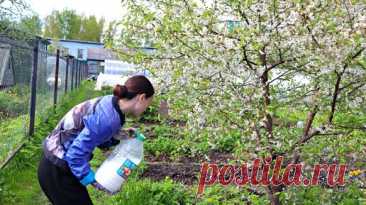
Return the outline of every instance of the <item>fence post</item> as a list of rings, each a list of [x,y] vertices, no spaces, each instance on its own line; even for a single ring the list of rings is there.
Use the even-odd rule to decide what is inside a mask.
[[[84,62],[80,61],[79,72],[79,86],[77,87],[80,87],[81,83],[81,78],[82,74],[81,70],[82,72],[82,67],[83,63]]]
[[[71,68],[70,70],[71,74],[71,80],[70,89],[73,90],[73,86],[74,76],[74,59],[72,59]]]
[[[85,62],[82,63],[81,72],[82,75],[81,76],[81,82],[84,78],[85,74],[84,72]]]
[[[89,66],[87,61],[85,69],[86,75],[87,80],[89,76],[88,68],[89,70]]]
[[[76,59],[74,59],[73,64],[73,89],[75,89],[76,81]]]
[[[82,62],[80,61],[79,60],[78,73],[78,87],[80,87],[80,71]]]
[[[39,42],[36,42],[36,46],[34,47],[33,54],[33,64],[32,68],[31,85],[31,90],[30,109],[30,117],[29,130],[29,134],[28,132],[29,137],[33,136],[34,132],[35,119],[36,103],[36,93],[37,81],[38,63],[38,56],[39,52],[38,47]]]
[[[78,77],[79,77],[78,86],[79,87],[80,87],[81,81],[81,71],[82,65],[82,61],[80,61],[78,72],[79,72]]]
[[[88,79],[89,75],[88,70],[89,66],[87,61],[86,64],[85,69],[86,75],[86,79]]]
[[[74,73],[75,71],[74,76],[74,90],[76,88],[77,78],[78,68],[77,70],[78,66],[78,59],[76,59],[74,63],[75,63],[74,66]]]
[[[79,60],[77,60],[76,63],[76,76],[75,74],[76,78],[76,81],[75,88],[79,87],[78,86],[78,72],[79,64]]]
[[[82,81],[83,81],[84,77],[84,69],[85,63],[84,61],[81,65],[80,70],[80,75],[81,73],[80,78],[80,85]]]
[[[56,66],[55,75],[54,90],[54,106],[56,106],[57,102],[57,96],[58,92],[57,94],[58,88],[58,81],[59,67],[60,51],[61,50],[57,49],[56,60]]]
[[[77,88],[78,86],[78,75],[79,61],[80,60],[76,59],[75,66],[75,87],[73,88]]]
[[[75,68],[75,73],[74,77],[75,81],[74,84],[75,82],[74,87],[74,89],[77,88],[77,74],[78,60],[76,59],[75,63],[75,67],[74,70]]]
[[[68,72],[69,68],[69,58],[70,60],[69,56],[67,56],[66,61],[66,69],[65,84],[65,95],[67,93],[68,85],[68,74],[69,70]]]

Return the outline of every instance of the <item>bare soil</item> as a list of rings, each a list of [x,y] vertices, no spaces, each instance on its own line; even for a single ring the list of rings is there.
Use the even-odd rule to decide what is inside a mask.
[[[157,157],[152,156],[148,156],[145,158],[147,166],[141,176],[147,178],[149,178],[155,181],[164,180],[167,176],[177,182],[180,182],[186,185],[191,185],[198,181],[200,169],[203,162],[220,164],[228,163],[229,160],[233,158],[232,154],[228,153],[224,153],[216,151],[211,151],[207,156],[207,160],[204,156],[200,156],[193,158],[187,157],[185,156],[181,157],[176,161],[172,161],[169,157],[165,155],[161,155]]]

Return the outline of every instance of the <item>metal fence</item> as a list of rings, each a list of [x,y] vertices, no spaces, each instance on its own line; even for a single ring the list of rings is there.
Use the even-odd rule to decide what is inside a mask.
[[[71,56],[62,56],[59,50],[54,54],[47,51],[47,46],[42,39],[38,38],[30,41],[16,41],[4,36],[0,36],[0,169],[4,167],[21,148],[29,137],[33,135],[35,131],[35,126],[38,122],[40,116],[49,115],[46,111],[48,107],[56,106],[58,101],[66,93],[79,87],[82,80],[87,78],[88,68],[86,61],[78,60]]]

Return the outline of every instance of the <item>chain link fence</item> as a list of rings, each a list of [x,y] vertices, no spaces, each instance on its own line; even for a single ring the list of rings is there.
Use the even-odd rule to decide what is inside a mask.
[[[45,112],[49,107],[56,106],[57,102],[62,98],[64,94],[79,87],[82,80],[87,78],[88,67],[86,62],[76,59],[71,56],[61,56],[59,50],[54,54],[47,51],[48,41],[38,38],[28,41],[21,41],[13,40],[5,36],[0,36],[0,169],[4,167],[7,163],[25,143],[27,139],[33,135],[35,131],[34,128],[39,116],[48,115]]]

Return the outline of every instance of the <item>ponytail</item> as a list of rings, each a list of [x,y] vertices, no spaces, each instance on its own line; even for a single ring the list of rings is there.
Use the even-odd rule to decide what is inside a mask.
[[[154,93],[154,89],[150,81],[144,76],[140,75],[137,75],[130,78],[126,81],[125,85],[121,85],[117,84],[114,88],[113,91],[113,95],[119,98],[120,99],[124,98],[126,99],[130,99],[134,98],[137,94],[145,94],[147,99],[148,98],[155,94]]]

